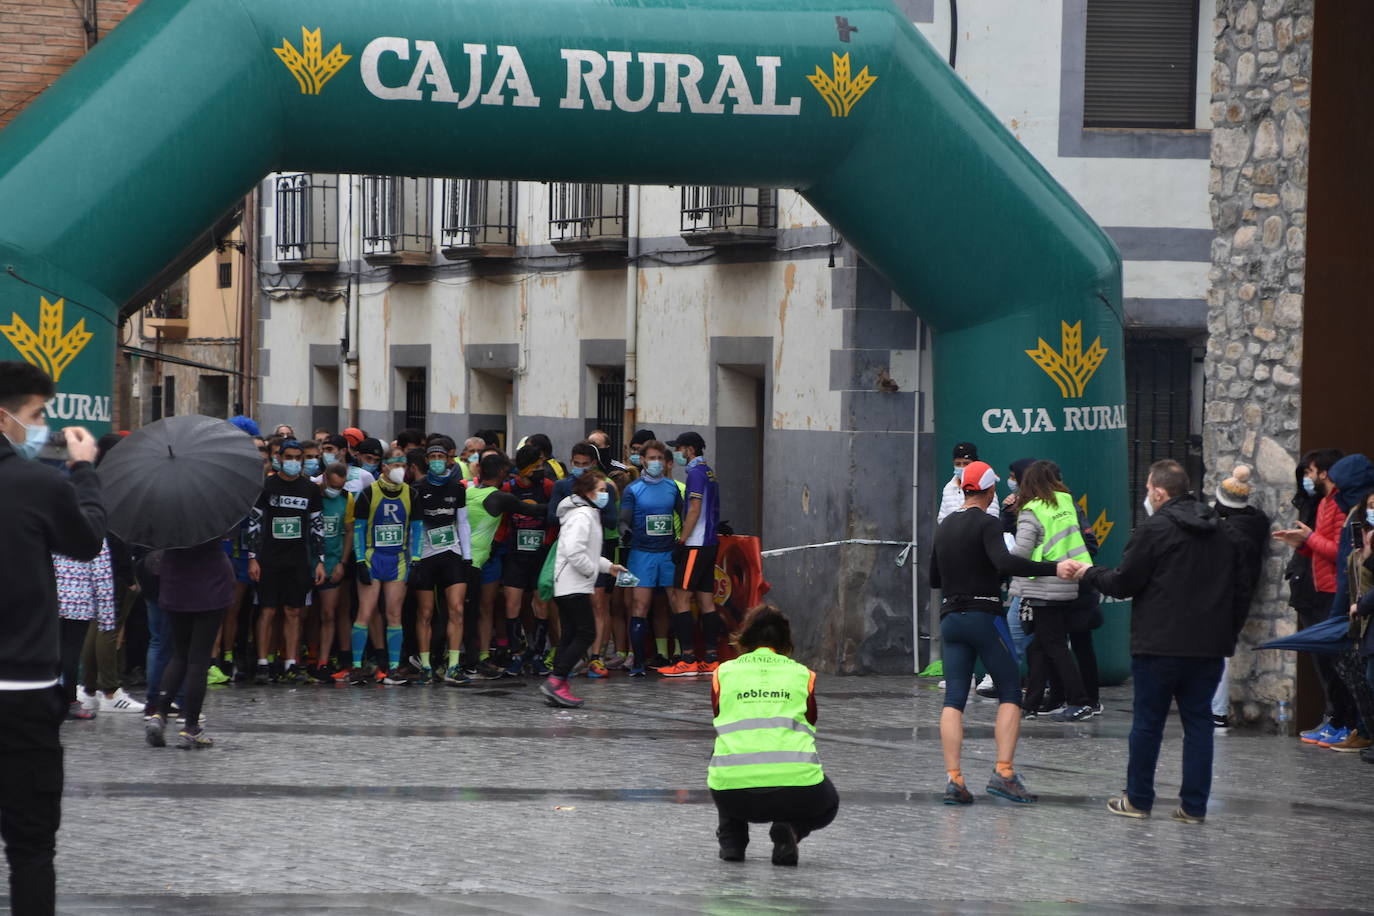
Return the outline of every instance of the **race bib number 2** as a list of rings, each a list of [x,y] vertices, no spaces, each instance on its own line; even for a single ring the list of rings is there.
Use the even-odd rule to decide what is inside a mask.
[[[272,519],[272,535],[274,539],[300,539],[302,535],[302,522],[300,517],[277,517]]]
[[[434,550],[445,550],[454,547],[458,541],[454,527],[449,525],[439,527],[427,530],[426,534],[430,548]]]
[[[542,548],[544,541],[544,531],[539,529],[519,529],[517,536],[517,550],[526,552],[537,551]]]

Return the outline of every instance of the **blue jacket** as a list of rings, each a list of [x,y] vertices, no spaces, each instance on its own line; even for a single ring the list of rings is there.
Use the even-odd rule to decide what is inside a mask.
[[[1336,566],[1336,586],[1329,617],[1344,617],[1348,615],[1349,603],[1348,560],[1353,544],[1349,515],[1357,506],[1363,507],[1366,498],[1374,489],[1374,465],[1362,454],[1352,454],[1341,459],[1332,466],[1329,472],[1330,479],[1339,489],[1335,497],[1338,507],[1348,516],[1342,527],[1338,547]]]

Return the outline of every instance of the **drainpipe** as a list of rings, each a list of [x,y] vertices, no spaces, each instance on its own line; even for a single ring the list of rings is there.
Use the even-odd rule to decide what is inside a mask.
[[[625,389],[623,431],[622,439],[627,444],[637,425],[637,344],[640,301],[639,289],[640,219],[640,201],[641,189],[639,185],[630,185],[627,202],[628,262],[626,277],[625,338]]]
[[[238,333],[238,369],[240,373],[237,385],[238,412],[251,417],[254,413],[252,386],[254,375],[252,367],[252,342],[254,338],[253,318],[253,299],[258,294],[259,284],[255,266],[258,262],[258,211],[260,200],[256,186],[248,196],[243,207],[240,231],[242,245],[240,265]]]

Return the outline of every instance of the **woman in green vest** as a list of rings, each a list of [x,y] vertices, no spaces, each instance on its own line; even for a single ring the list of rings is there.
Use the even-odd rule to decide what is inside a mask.
[[[1047,676],[1052,668],[1063,687],[1066,707],[1050,716],[1061,721],[1084,721],[1093,715],[1080,671],[1068,647],[1069,619],[1079,595],[1079,583],[1052,577],[1015,577],[1011,579],[1010,593],[1021,599],[1022,626],[1034,634],[1028,649],[1027,694],[1023,701],[1023,718],[1037,718]],[[1040,459],[1029,466],[1018,481],[1016,541],[1012,553],[1041,562],[1077,561],[1090,567],[1092,563],[1081,529],[1078,510],[1054,463]]]
[[[815,744],[816,704],[814,696],[815,673],[790,658],[793,647],[789,622],[781,611],[769,604],[750,609],[732,641],[741,655],[720,665],[713,675],[712,693],[717,737],[708,769],[708,784],[719,813],[718,837],[721,860],[743,862],[749,838],[748,823],[771,823],[772,864],[794,866],[798,861],[797,844],[809,834],[832,823],[840,803],[834,786],[823,773]]]

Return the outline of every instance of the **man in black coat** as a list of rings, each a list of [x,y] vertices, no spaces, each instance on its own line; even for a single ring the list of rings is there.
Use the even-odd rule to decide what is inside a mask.
[[[1132,598],[1131,643],[1134,702],[1126,792],[1107,805],[1114,814],[1138,818],[1149,817],[1154,801],[1154,773],[1170,706],[1177,701],[1184,730],[1181,806],[1172,817],[1187,824],[1204,822],[1211,783],[1214,732],[1210,706],[1222,673],[1223,659],[1232,655],[1249,607],[1237,586],[1240,573],[1237,549],[1218,524],[1216,512],[1191,496],[1188,475],[1176,461],[1164,460],[1150,466],[1145,505],[1150,517],[1132,533],[1119,568],[1090,567],[1080,577],[1102,593],[1119,598]]]
[[[55,552],[88,562],[100,554],[106,525],[98,478],[91,462],[96,458],[96,442],[85,429],[69,428],[64,431],[71,478],[36,461],[49,435],[44,416],[45,403],[54,396],[54,383],[44,372],[24,362],[0,362],[0,480],[5,481],[4,523],[0,525],[0,580],[6,588],[0,603],[0,828],[10,869],[10,905],[15,916],[55,912],[55,841],[59,824],[63,774],[59,727],[67,708],[58,684],[60,666],[57,594],[51,554]]]

